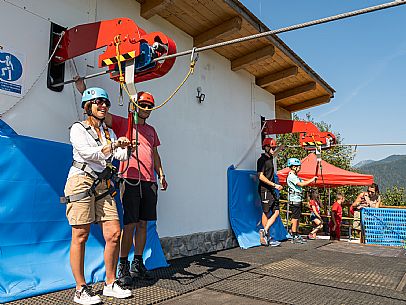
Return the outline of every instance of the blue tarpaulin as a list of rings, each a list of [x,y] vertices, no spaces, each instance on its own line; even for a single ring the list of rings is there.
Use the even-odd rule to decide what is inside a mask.
[[[244,249],[261,245],[260,244],[259,239],[259,229],[262,228],[261,221],[262,211],[261,204],[258,193],[258,182],[256,171],[246,170],[236,170],[233,166],[229,166],[227,174],[228,180],[228,197],[229,217],[232,228],[237,238],[240,247]],[[270,236],[279,241],[289,239],[289,235],[282,222],[279,216],[270,229]]]
[[[71,271],[69,261],[69,250],[71,238],[71,229],[65,216],[65,205],[59,204],[59,198],[63,193],[64,186],[72,158],[72,149],[70,145],[27,137],[17,135],[4,122],[0,120],[0,231],[0,303],[63,289],[74,287],[75,283]],[[93,225],[86,247],[85,268],[85,275],[87,282],[94,282],[103,281],[105,277],[103,257],[104,241],[99,226]],[[151,221],[148,225],[147,242],[144,253],[144,260],[147,268],[152,269],[167,266],[156,229],[156,223]],[[117,204],[120,212],[122,204]]]

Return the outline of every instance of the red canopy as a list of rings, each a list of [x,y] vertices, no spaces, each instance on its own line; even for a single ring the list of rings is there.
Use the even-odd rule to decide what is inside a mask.
[[[323,186],[323,185],[331,187],[349,185],[353,186],[358,185],[362,186],[371,184],[375,181],[373,175],[368,175],[356,173],[344,170],[340,168],[333,166],[322,159],[321,164],[322,169],[319,166],[318,173],[318,177],[317,182],[310,185],[311,186]],[[299,177],[305,180],[309,179],[315,176],[316,172],[317,162],[317,157],[313,152],[301,161],[302,165],[300,172],[298,174]],[[286,179],[289,172],[291,168],[285,168],[277,172],[281,184],[286,184]]]

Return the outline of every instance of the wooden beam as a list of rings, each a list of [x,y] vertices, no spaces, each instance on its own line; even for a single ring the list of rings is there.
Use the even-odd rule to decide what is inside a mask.
[[[148,19],[157,14],[161,11],[166,9],[171,2],[171,0],[145,0],[141,5],[141,12],[140,14],[142,18]]]
[[[219,42],[223,38],[225,38],[241,30],[242,20],[241,16],[236,16],[198,35],[194,37],[194,46],[199,47]]]
[[[275,105],[275,118],[278,119],[292,120],[292,116],[291,112],[283,108],[278,105]]]
[[[293,63],[302,69],[315,81],[317,82],[333,97],[335,90],[326,82],[315,72],[293,51],[276,35],[271,35],[266,37],[274,46],[282,51],[287,57],[293,61]],[[270,31],[270,29],[263,24],[255,15],[245,8],[245,7],[240,1],[232,0],[223,0],[223,2],[227,4],[236,12],[252,25],[256,29],[260,32]]]
[[[256,79],[256,85],[257,85],[263,88],[268,86],[272,84],[273,83],[283,80],[290,77],[296,76],[298,72],[298,67],[294,66],[287,69],[271,74],[267,75],[263,77],[259,78]]]
[[[282,100],[307,92],[315,89],[316,87],[316,82],[312,82],[296,87],[280,92],[275,95],[275,98],[276,102],[280,102]]]
[[[256,64],[260,61],[270,58],[275,54],[275,49],[273,45],[270,45],[263,48],[256,50],[253,52],[233,60],[232,59],[231,66],[232,71],[235,71],[246,68],[247,66]]]
[[[291,112],[302,110],[330,102],[331,97],[328,95],[325,95],[310,99],[303,102],[284,107],[287,110]]]

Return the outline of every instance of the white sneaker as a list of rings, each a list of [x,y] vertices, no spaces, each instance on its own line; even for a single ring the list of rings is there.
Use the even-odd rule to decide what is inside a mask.
[[[118,298],[120,299],[130,297],[132,294],[130,290],[129,289],[125,289],[123,288],[118,280],[117,280],[111,284],[107,285],[106,282],[103,289],[103,294],[104,296],[108,296]]]
[[[276,247],[281,245],[281,242],[278,241],[272,238],[269,238],[268,241],[268,245],[272,247]]]
[[[101,298],[92,291],[91,287],[90,287],[86,285],[82,285],[82,289],[80,291],[76,290],[75,292],[74,301],[75,302],[79,304],[88,305],[97,304],[101,303]]]

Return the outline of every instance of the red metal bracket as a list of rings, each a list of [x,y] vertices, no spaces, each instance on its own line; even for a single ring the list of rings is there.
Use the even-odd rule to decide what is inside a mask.
[[[98,64],[99,67],[109,66],[109,70],[117,70],[117,56],[114,38],[120,36],[119,54],[121,58],[120,61],[125,61],[137,57],[141,54],[140,43],[147,43],[151,46],[156,42],[165,45],[166,50],[157,56],[168,55],[176,53],[176,44],[171,38],[160,32],[154,32],[147,34],[143,29],[139,27],[130,18],[119,18],[115,19],[80,25],[67,30],[62,39],[59,47],[52,60],[55,63],[62,63],[67,60],[104,47],[107,47],[103,54],[99,55]],[[141,82],[163,76],[171,69],[175,61],[174,57],[161,62],[157,62],[155,66],[149,69],[136,74],[134,77],[134,82]],[[118,73],[111,72],[109,77],[117,82],[119,77]],[[57,42],[57,37],[55,37],[54,44]]]
[[[272,120],[266,120],[265,126],[262,132],[267,135],[272,134],[300,133],[299,140],[301,146],[307,150],[316,150],[316,148],[327,149],[332,147],[330,146],[336,143],[336,138],[334,134],[330,132],[322,132],[311,122],[301,121],[287,120],[276,119]]]

